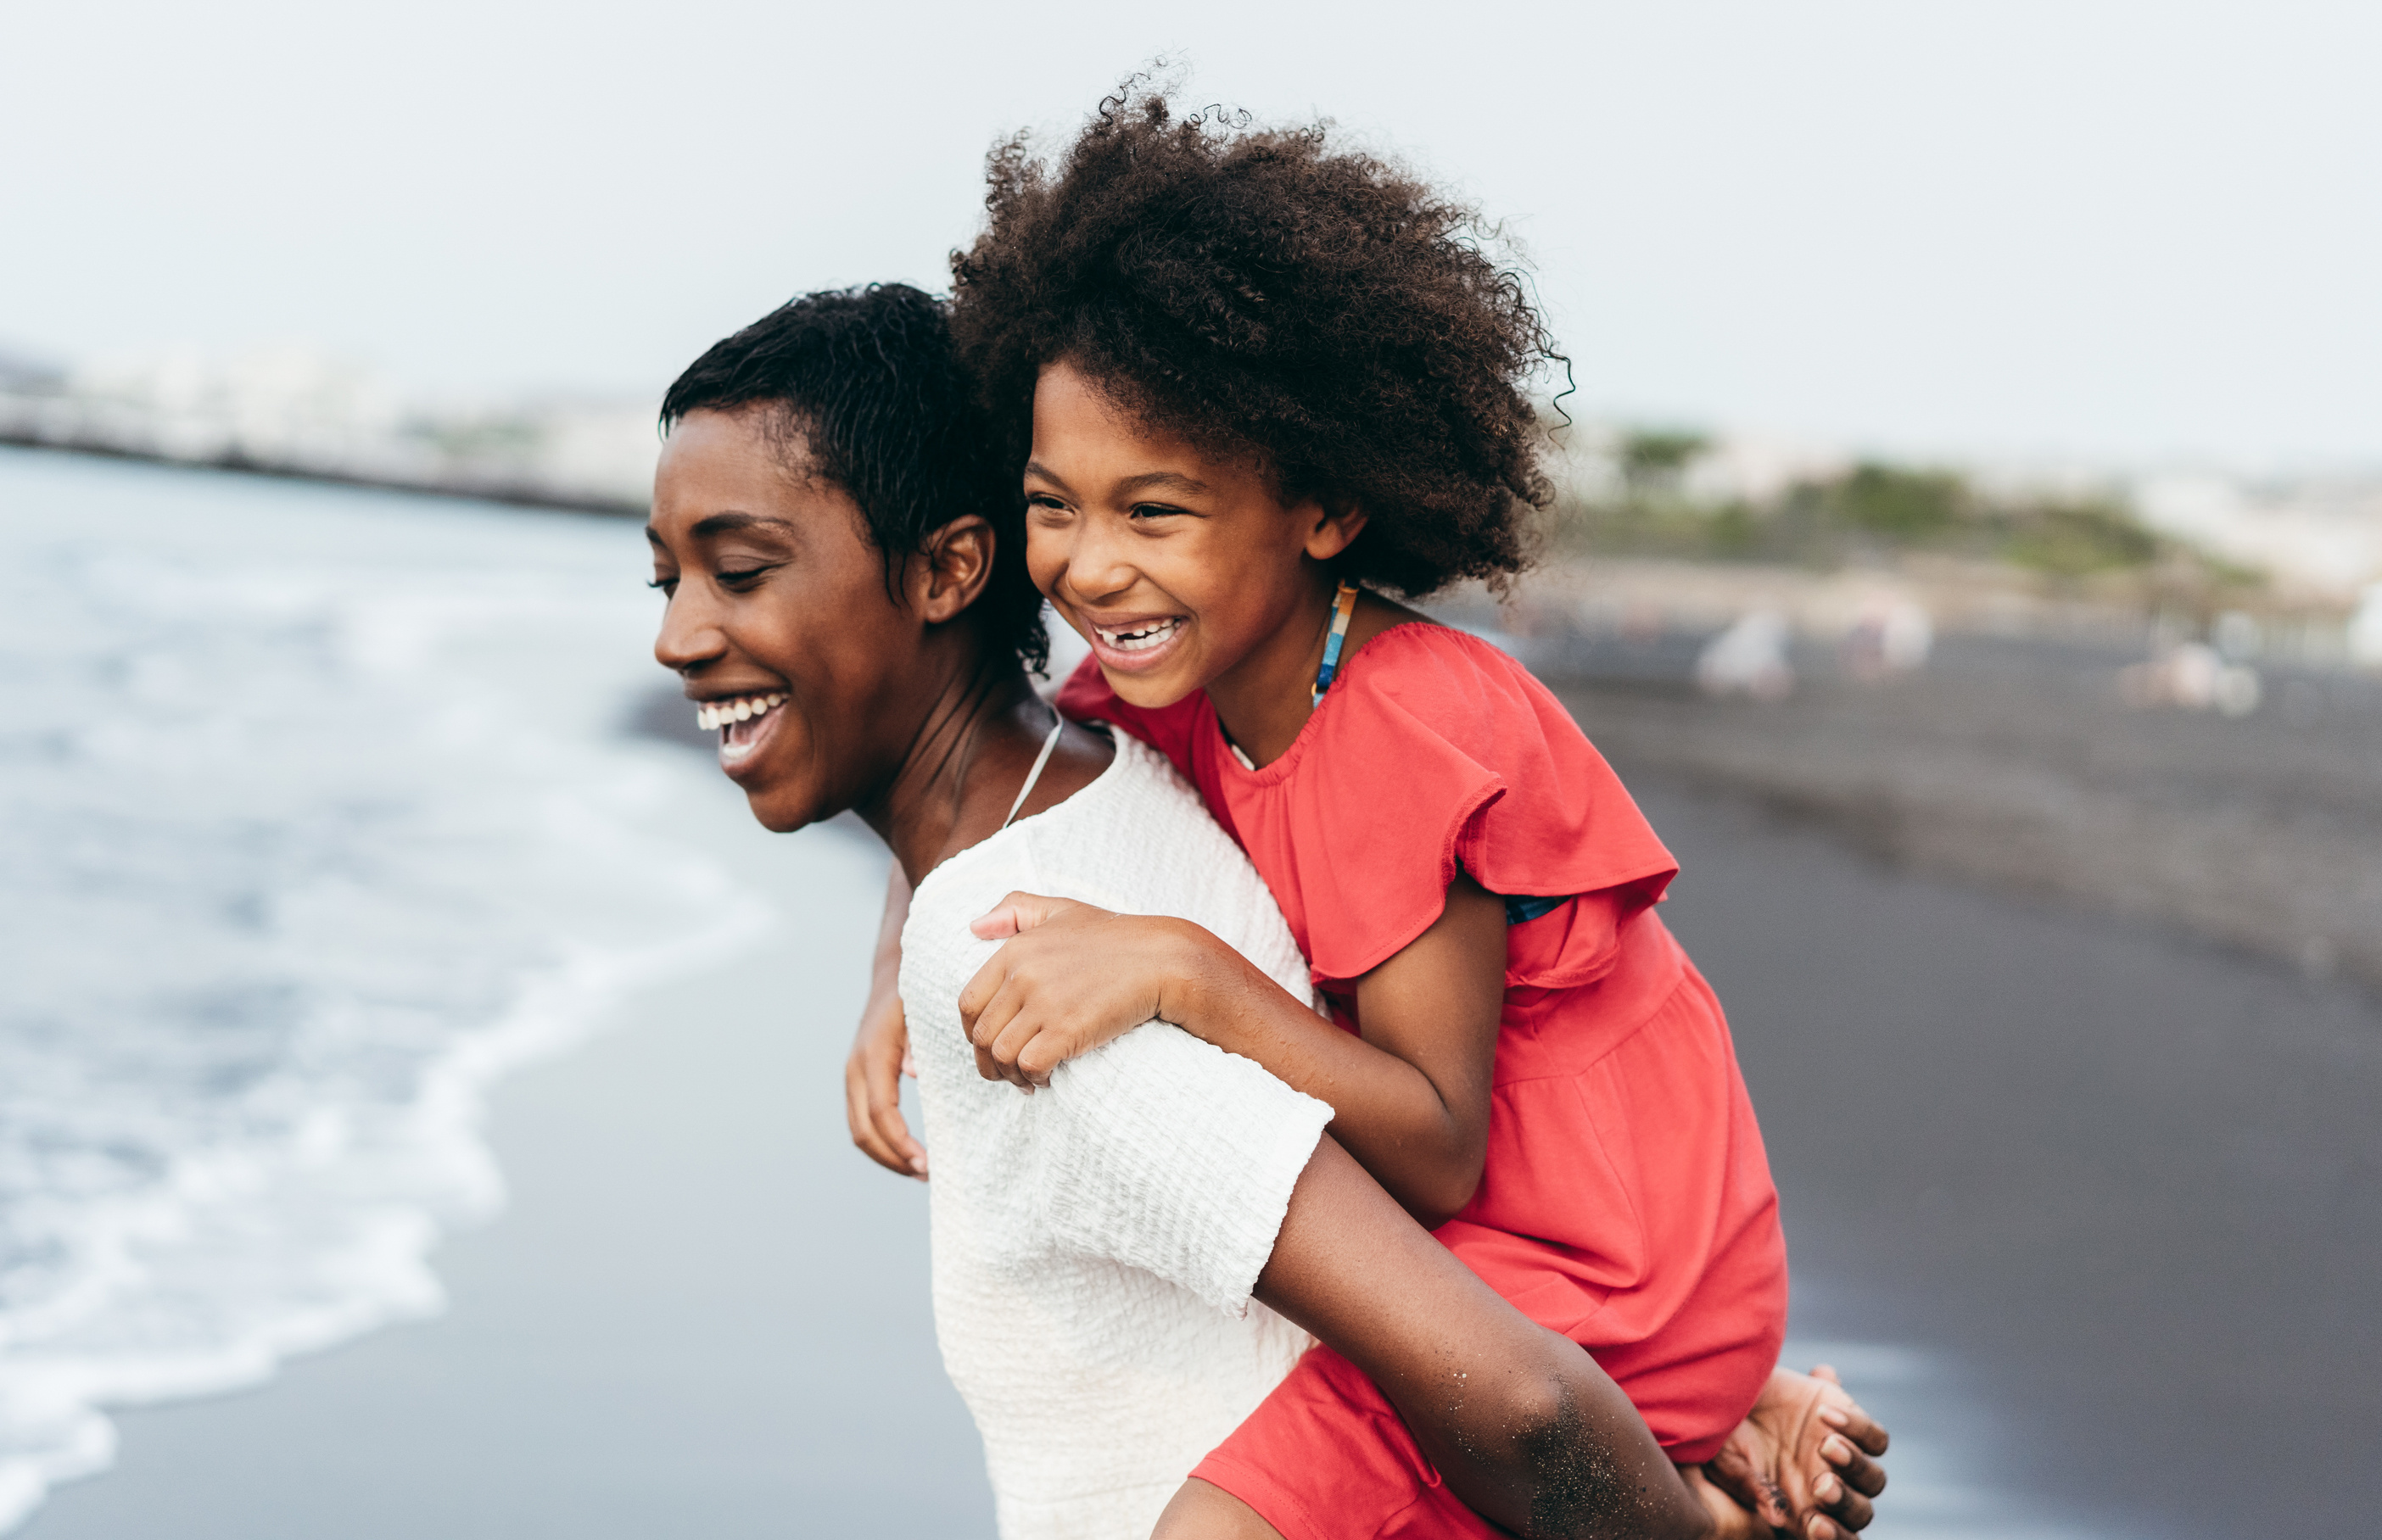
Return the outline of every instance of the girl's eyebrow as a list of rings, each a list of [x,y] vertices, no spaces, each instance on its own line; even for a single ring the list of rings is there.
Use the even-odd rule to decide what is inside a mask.
[[[1124,478],[1116,484],[1119,492],[1131,492],[1162,488],[1183,492],[1202,493],[1210,490],[1208,483],[1179,472],[1158,471]]]

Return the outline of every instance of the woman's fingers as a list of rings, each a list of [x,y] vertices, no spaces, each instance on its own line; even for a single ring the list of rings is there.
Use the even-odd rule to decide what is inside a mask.
[[[1818,1413],[1822,1421],[1837,1431],[1869,1455],[1881,1457],[1887,1452],[1890,1439],[1887,1430],[1869,1416],[1864,1410],[1848,1399],[1823,1406]]]
[[[1868,1498],[1832,1474],[1821,1478],[1814,1485],[1813,1495],[1822,1504],[1826,1517],[1848,1531],[1857,1532],[1866,1527],[1874,1516],[1874,1507]]]
[[[1882,1493],[1888,1479],[1884,1468],[1842,1437],[1831,1437],[1822,1445],[1822,1456],[1836,1467],[1836,1473],[1848,1485],[1865,1497],[1873,1497]]]

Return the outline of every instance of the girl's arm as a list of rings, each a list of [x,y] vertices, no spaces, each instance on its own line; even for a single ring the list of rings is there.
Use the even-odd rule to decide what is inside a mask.
[[[900,942],[913,892],[898,862],[890,863],[886,901],[873,965],[871,989],[846,1067],[847,1117],[853,1142],[861,1151],[889,1169],[923,1179],[928,1175],[926,1150],[910,1133],[900,1109],[900,1082],[907,1057],[906,1023],[899,994]]]
[[[1066,900],[1013,893],[974,927],[980,937],[1013,936],[963,991],[958,1004],[983,1073],[1024,1085],[1045,1083],[1055,1066],[1156,1017],[1259,1063],[1286,1083],[1332,1106],[1333,1136],[1427,1228],[1459,1212],[1478,1186],[1485,1156],[1494,1051],[1502,1007],[1506,939],[1504,902],[1459,873],[1437,923],[1356,984],[1360,1037],[1336,1028],[1204,928],[1184,920],[1122,915]]]

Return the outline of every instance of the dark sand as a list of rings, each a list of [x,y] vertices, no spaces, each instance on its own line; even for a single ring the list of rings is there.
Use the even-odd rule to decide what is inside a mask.
[[[1687,868],[1666,912],[1728,1003],[1785,1200],[1797,1275],[1794,1351],[1830,1355],[1898,1435],[1878,1537],[2334,1536],[2376,1532],[2356,1476],[2382,1423],[2382,1016],[2351,986],[2112,912],[2088,890],[2019,893],[1986,849],[2024,799],[1946,836],[1929,799],[2061,759],[2041,744],[2081,740],[2105,806],[2149,805],[2091,753],[2092,724],[2028,703],[2064,687],[2005,678],[2019,726],[1998,734],[1958,696],[1811,696],[1778,710],[1702,705],[1663,686],[1571,697]],[[499,1224],[441,1253],[452,1313],[300,1364],[255,1394],[127,1416],[120,1469],[60,1493],[26,1532],[36,1540],[795,1534],[987,1535],[990,1523],[976,1444],[931,1346],[920,1193],[863,1162],[846,1144],[836,1087],[875,908],[876,854],[829,831],[788,842],[757,836],[731,799],[703,813],[703,837],[778,898],[792,923],[743,967],[640,1003],[632,1027],[500,1093],[494,1138],[517,1201]],[[1816,777],[1830,754],[1895,792],[1894,838],[1859,818],[1870,795],[1780,796],[1781,777]],[[2226,817],[2228,782],[2184,765],[2166,826],[2204,797]],[[1872,745],[1934,742],[1883,772],[1837,725],[1870,713]],[[2253,772],[2234,817],[2290,815]],[[2339,862],[2382,859],[2352,842]]]
[[[1838,1353],[1857,1392],[1904,1434],[1877,1534],[2341,1536],[2382,1532],[2358,1474],[2382,1432],[2382,1013],[2356,989],[2138,924],[1906,874],[1750,804],[1687,795],[1659,773],[1629,777],[1685,869],[1665,914],[1726,1002],[1783,1196],[1796,1277],[1796,1336],[1867,1350]]]

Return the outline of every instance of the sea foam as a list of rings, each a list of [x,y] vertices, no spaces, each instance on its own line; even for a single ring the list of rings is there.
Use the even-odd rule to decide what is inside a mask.
[[[657,677],[648,651],[658,602],[638,589],[645,560],[634,525],[0,450],[0,662],[12,684],[0,746],[0,917],[10,961],[0,1009],[0,1531],[18,1523],[56,1482],[103,1469],[114,1453],[107,1406],[218,1392],[269,1377],[280,1360],[442,1305],[426,1257],[442,1230],[494,1214],[504,1190],[479,1134],[485,1091],[504,1071],[584,1035],[622,992],[735,953],[761,933],[767,910],[700,851],[653,831],[655,811],[717,776],[687,754],[622,736],[631,701]]]

